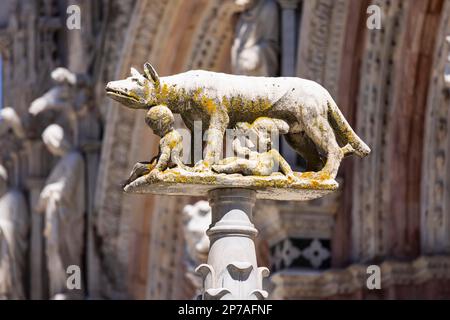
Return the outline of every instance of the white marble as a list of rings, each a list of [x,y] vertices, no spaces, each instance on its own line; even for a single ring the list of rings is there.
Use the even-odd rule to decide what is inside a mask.
[[[45,214],[45,235],[46,241],[45,248],[49,278],[49,285],[50,297],[60,294],[71,294],[67,291],[66,282],[67,275],[66,271],[68,266],[75,265],[82,267],[82,258],[84,227],[85,203],[84,166],[82,155],[72,147],[69,139],[65,136],[64,129],[58,125],[52,124],[42,134],[43,141],[49,151],[60,159],[50,174],[40,195],[37,210]]]
[[[7,173],[5,168],[0,165],[0,299],[25,299],[25,277],[27,257],[29,222],[29,215],[27,203],[23,193],[15,189],[9,189],[6,187],[7,179]]]
[[[278,58],[279,50],[279,18],[278,7],[275,0],[250,1],[248,0],[235,0],[236,4],[246,9],[241,13],[235,28],[235,36],[231,52],[232,73],[237,74],[260,76],[273,76],[277,74],[279,66]]]
[[[253,300],[267,298],[268,294],[263,288],[263,278],[268,276],[269,272],[267,268],[257,266],[257,262],[254,242],[257,232],[253,224],[253,214],[252,210],[256,200],[256,195],[253,190],[245,189],[238,190],[234,189],[217,189],[209,192],[209,200],[212,210],[212,223],[207,232],[210,240],[210,248],[207,263],[199,266],[196,270],[202,277],[204,286],[202,297],[205,300]]]

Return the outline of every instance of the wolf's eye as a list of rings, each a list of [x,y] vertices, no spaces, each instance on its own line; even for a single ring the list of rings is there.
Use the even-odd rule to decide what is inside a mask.
[[[139,80],[140,79],[134,78],[131,79],[131,80],[139,85],[143,85],[142,84]]]

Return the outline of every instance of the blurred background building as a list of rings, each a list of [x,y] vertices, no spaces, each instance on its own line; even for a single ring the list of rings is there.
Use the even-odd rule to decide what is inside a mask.
[[[0,258],[8,256],[10,260],[0,265],[0,282],[11,273],[4,267],[17,264],[22,272],[14,280],[23,287],[23,294],[2,294],[6,297],[45,299],[56,297],[47,215],[37,209],[49,176],[61,162],[49,149],[42,134],[49,125],[56,124],[70,134],[74,152],[82,156],[82,163],[76,173],[78,192],[68,192],[67,203],[84,193],[76,210],[82,210],[83,218],[74,222],[60,221],[51,231],[65,234],[82,225],[80,240],[69,242],[67,251],[83,250],[79,258],[83,284],[76,297],[98,299],[189,299],[195,296],[199,282],[191,271],[205,256],[191,245],[201,240],[196,229],[188,226],[191,219],[208,213],[200,198],[125,195],[120,188],[135,162],[149,159],[157,152],[158,139],[144,123],[142,111],[134,112],[106,98],[104,90],[106,82],[128,76],[131,66],[141,70],[144,62],[150,61],[162,76],[195,69],[264,76],[296,76],[317,81],[328,89],[357,133],[372,149],[372,154],[366,159],[349,158],[344,161],[339,173],[340,191],[320,200],[302,203],[258,201],[256,211],[259,264],[270,266],[271,276],[267,284],[272,299],[375,299],[450,298],[450,79],[450,31],[450,0],[95,0],[3,0],[0,4],[0,40],[3,130],[0,140],[0,162],[5,169],[6,190],[18,191],[25,200],[26,218],[3,217],[4,231],[12,220],[19,224],[23,235],[19,240],[24,249],[12,255],[13,245],[5,230],[5,248]],[[366,284],[368,265],[378,265],[381,269],[381,290],[369,290]],[[296,170],[304,170],[304,163],[281,141],[281,152]],[[68,29],[68,21],[77,11],[67,10],[71,4],[80,7],[80,29]],[[382,28],[374,28],[370,21],[378,12]],[[68,68],[58,74],[52,73],[57,67]]]

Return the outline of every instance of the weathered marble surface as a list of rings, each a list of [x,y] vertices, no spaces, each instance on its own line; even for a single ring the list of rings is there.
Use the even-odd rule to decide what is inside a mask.
[[[4,134],[7,130],[11,128],[15,136],[20,139],[24,139],[26,136],[26,132],[22,120],[14,109],[10,107],[5,107],[0,110],[0,135]]]
[[[84,163],[82,155],[72,147],[70,140],[65,136],[64,129],[53,123],[42,134],[43,141],[49,151],[60,159],[51,172],[40,195],[37,210],[45,215],[45,228],[47,265],[49,276],[49,285],[50,297],[74,297],[80,293],[77,289],[69,293],[66,284],[67,275],[66,270],[70,265],[82,266],[85,204]]]
[[[29,216],[26,199],[23,193],[16,189],[6,189],[7,175],[6,169],[0,165],[0,300],[5,299],[25,299],[26,295],[25,286],[25,281],[26,263],[28,244]]]
[[[274,75],[278,72],[279,64],[279,16],[277,4],[275,0],[264,0],[260,1],[248,0],[235,0],[236,4],[245,8],[240,14],[235,29],[235,36],[231,52],[232,73],[236,74],[240,74],[256,76],[270,76]]]
[[[199,265],[206,262],[209,250],[210,242],[206,232],[211,222],[211,208],[207,201],[202,200],[193,204],[186,205],[183,209],[183,213],[185,220],[183,226],[185,245],[187,255],[187,259],[185,261],[187,270],[186,272],[186,276],[192,284],[195,289],[194,299],[201,294],[202,284],[201,278],[195,272],[195,268]]]
[[[241,188],[252,189],[256,191],[256,198],[262,199],[301,201],[315,199],[332,192],[338,188],[338,184],[335,180],[328,177],[321,177],[320,174],[310,172],[304,173],[294,173],[297,178],[295,181],[289,181],[286,176],[280,173],[274,173],[269,176],[243,176],[239,174],[217,174],[210,171],[202,172],[190,172],[177,168],[173,168],[162,172],[154,171],[137,179],[124,187],[125,192],[132,193],[145,193],[175,195],[203,196],[210,190],[221,188]]]
[[[209,240],[206,234],[206,230],[207,230],[211,221],[211,208],[207,201],[201,200],[192,205],[188,205],[183,209],[183,213],[187,218],[187,220],[184,229],[187,251],[191,259],[197,262],[197,264],[205,258],[206,258],[209,247]]]
[[[261,300],[268,297],[268,292],[263,289],[263,279],[269,275],[269,270],[264,267],[258,267],[254,240],[258,232],[253,223],[253,209],[256,199],[255,190],[243,189],[238,192],[233,189],[218,189],[208,193],[209,200],[212,210],[211,225],[207,231],[210,241],[210,248],[207,262],[197,267],[196,272],[202,277],[204,288],[202,295],[203,300]]]

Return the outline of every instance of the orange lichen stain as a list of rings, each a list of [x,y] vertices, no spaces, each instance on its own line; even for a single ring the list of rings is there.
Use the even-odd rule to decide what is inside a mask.
[[[304,172],[300,174],[300,178],[307,179],[308,179],[310,184],[312,188],[316,189],[320,189],[323,188],[322,182],[332,179],[329,173],[324,171],[325,172],[320,171],[322,172]]]
[[[318,188],[320,184],[317,180],[311,180],[310,182],[312,187],[314,188]]]
[[[168,144],[171,149],[175,148],[177,146],[178,142],[176,139],[173,139],[169,141],[169,144]]]
[[[331,179],[331,177],[329,173],[327,172],[319,172],[318,180],[321,180],[322,181]]]
[[[146,165],[146,166],[149,171],[153,170],[156,165],[157,161],[153,161],[153,162]]]
[[[201,101],[201,105],[204,107],[208,114],[212,114],[216,112],[217,108],[217,106],[213,99],[209,98],[205,96],[202,96]]]
[[[308,179],[314,179],[316,173],[314,172],[304,172],[302,173],[301,174],[301,178]]]
[[[174,103],[178,103],[187,99],[188,99],[188,95],[184,89],[182,89],[178,90],[175,86],[170,86],[166,84],[163,84],[156,94],[156,101],[158,104],[162,104],[167,105]]]
[[[144,85],[144,97],[147,101],[149,100],[151,89],[150,91],[150,86],[149,82],[146,81]]]
[[[163,84],[162,89],[161,87],[161,91],[160,93],[162,97],[167,97],[169,94],[169,88],[167,84]]]
[[[295,182],[295,178],[291,176],[287,176],[287,180],[289,184],[290,184],[294,182]]]

